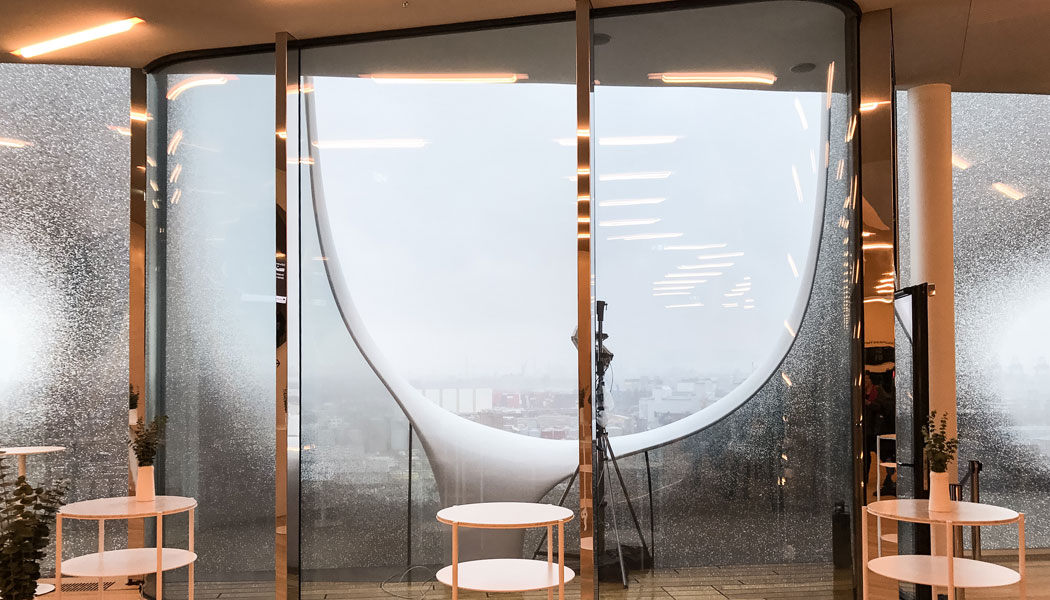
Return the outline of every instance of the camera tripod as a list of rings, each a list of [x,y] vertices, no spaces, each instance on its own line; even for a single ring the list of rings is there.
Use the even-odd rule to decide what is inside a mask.
[[[595,338],[595,351],[597,379],[594,398],[595,430],[595,441],[594,462],[598,475],[595,481],[595,493],[594,504],[597,513],[595,520],[596,555],[600,557],[604,551],[604,512],[609,503],[605,489],[611,463],[642,547],[641,568],[645,569],[645,557],[651,552],[644,536],[609,438],[605,420],[604,385],[606,372],[613,358],[613,353],[602,344],[609,337],[603,331],[604,315],[608,303],[597,300],[597,330]],[[627,571],[619,531],[617,512],[614,505],[611,510],[618,558],[623,586],[628,587]],[[652,539],[653,529],[652,488],[648,451],[645,455],[648,486],[650,533]],[[570,478],[558,504],[563,505],[579,472],[578,466]],[[534,558],[539,554],[546,537],[545,532],[533,554]]]

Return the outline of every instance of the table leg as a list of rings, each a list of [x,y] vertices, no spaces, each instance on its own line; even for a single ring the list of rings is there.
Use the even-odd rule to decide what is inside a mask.
[[[156,518],[156,542],[157,546],[156,571],[156,587],[155,594],[156,600],[162,600],[163,588],[162,552],[163,548],[163,525],[162,527],[163,516],[159,513]]]
[[[869,596],[870,580],[871,574],[867,569],[869,559],[868,538],[868,512],[866,506],[861,508],[862,512],[861,518],[862,540],[862,585],[863,589],[862,596],[863,600],[868,600]]]
[[[104,552],[105,548],[105,541],[104,543],[105,535],[105,519],[99,519],[98,544],[98,551],[100,554]],[[98,594],[99,600],[103,600],[104,582],[103,577],[99,577],[97,582],[98,588]]]
[[[56,567],[55,571],[56,581],[57,600],[61,600],[62,596],[62,576],[61,572],[62,554],[62,515],[60,513],[56,515],[56,532],[55,561]]]
[[[1026,591],[1026,576],[1025,571],[1026,567],[1025,517],[1024,513],[1020,513],[1018,523],[1019,557],[1019,573],[1020,577],[1019,586],[1019,599],[1026,600],[1027,596]]]
[[[189,530],[188,534],[189,540],[189,551],[194,553],[194,509],[189,509]],[[194,600],[194,589],[195,585],[194,580],[194,562],[189,563],[189,581],[188,600]]]
[[[553,565],[553,550],[552,546],[553,544],[553,525],[547,525],[547,555],[548,573],[551,573]],[[548,585],[548,600],[553,600],[553,587]]]
[[[22,454],[17,456],[18,476],[23,477],[27,476],[26,461],[26,455]]]
[[[452,600],[458,600],[458,527],[458,523],[453,523],[452,528]]]
[[[559,600],[564,600],[564,586],[565,582],[564,565],[564,522],[559,522],[558,527],[558,536],[559,544],[558,559],[559,581]]]
[[[955,528],[950,520],[945,523],[946,534],[945,554],[947,561],[947,600],[955,600],[954,554],[954,540]]]

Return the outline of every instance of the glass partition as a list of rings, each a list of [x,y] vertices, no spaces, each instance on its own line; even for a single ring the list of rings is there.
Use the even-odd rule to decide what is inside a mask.
[[[656,563],[650,581],[678,573],[687,579],[664,584],[667,591],[708,584],[713,592],[750,584],[762,596],[793,587],[779,580],[775,590],[740,565],[765,564],[764,576],[794,572],[808,575],[801,589],[850,595],[849,582],[835,583],[834,567],[842,557],[849,578],[847,508],[853,495],[849,453],[851,320],[849,302],[854,256],[851,97],[846,16],[838,9],[824,4],[768,2],[595,18],[596,203],[594,217],[596,300],[608,302],[604,325],[613,359],[605,380],[604,421],[627,486],[622,487],[610,470],[596,493],[606,497],[604,540],[597,541],[602,579],[620,579],[617,541],[640,555],[640,536],[655,554],[628,561],[629,569]],[[639,514],[640,535],[630,517],[631,507]]]
[[[0,446],[63,446],[65,451],[26,457],[28,481],[41,486],[60,478],[71,482],[67,502],[128,494],[129,466],[126,442],[128,433],[129,195],[129,73],[127,69],[29,64],[0,64],[0,273],[0,333]],[[98,548],[89,527],[85,536],[75,524],[64,545],[68,555],[84,555]],[[107,545],[114,549],[126,545],[126,526],[115,523],[108,532]],[[44,572],[53,569],[54,549],[45,550]],[[4,459],[14,474],[15,458]]]
[[[1046,295],[1050,288],[1050,267],[1047,262],[1048,219],[1047,200],[1050,190],[1044,171],[1050,144],[1044,135],[1035,134],[1050,107],[1050,96],[1040,95],[953,92],[952,99],[955,289],[959,459],[960,478],[967,473],[969,459],[983,462],[980,481],[981,501],[1009,507],[1026,514],[1027,547],[1050,548],[1050,504],[1044,491],[1050,488],[1050,413],[1044,381],[1049,370],[1046,349]],[[907,164],[907,94],[898,93],[898,141],[902,166]],[[1016,547],[1016,537],[1009,532],[984,527],[981,541],[984,549]],[[909,276],[907,254],[908,210],[901,210],[901,276]],[[899,172],[902,207],[909,201],[907,168]]]
[[[150,88],[153,138],[147,169],[147,261],[151,276],[147,288],[147,343],[151,414],[168,414],[167,437],[158,468],[158,492],[197,498],[196,580],[274,581],[275,420],[274,232],[273,54],[262,55],[184,64],[151,75]],[[185,544],[185,525],[172,526],[164,538],[172,544]],[[163,581],[176,581],[185,574],[177,572]]]

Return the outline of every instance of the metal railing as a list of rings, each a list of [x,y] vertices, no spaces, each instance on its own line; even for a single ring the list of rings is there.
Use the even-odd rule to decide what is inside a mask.
[[[966,484],[970,483],[970,502],[980,503],[980,473],[983,467],[982,462],[975,460],[969,460],[969,470],[959,483],[949,485],[950,500],[958,501],[962,500],[962,492]],[[972,559],[981,560],[981,534],[979,526],[971,526],[971,541]],[[962,557],[964,553],[963,538],[963,527],[956,527],[955,537],[955,556]]]

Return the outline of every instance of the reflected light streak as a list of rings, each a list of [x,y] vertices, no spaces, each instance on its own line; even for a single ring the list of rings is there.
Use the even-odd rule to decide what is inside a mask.
[[[492,83],[514,83],[528,78],[528,74],[506,73],[376,73],[374,74],[362,74],[358,77],[369,79],[381,84],[449,84]]]
[[[183,133],[181,129],[179,129],[173,134],[171,139],[167,147],[167,153],[170,155],[174,154],[183,138]]]
[[[183,169],[182,164],[178,163],[173,169],[168,182],[176,183]]]
[[[873,232],[866,231],[862,232],[862,237],[864,237],[864,238],[873,236],[876,234]]]
[[[817,161],[815,151],[811,149],[810,154],[811,170],[814,174],[817,173],[818,169]]]
[[[107,125],[108,129],[117,133],[120,135],[131,137],[131,131],[129,127],[120,126],[112,125]]]
[[[803,130],[808,130],[808,123],[806,119],[804,110],[798,96],[794,97],[794,106],[797,112],[800,119]]]
[[[797,336],[795,332],[787,321],[785,320],[783,323],[785,327],[791,336],[793,337]]]
[[[304,94],[312,93],[316,90],[312,85],[308,84],[303,84],[301,85],[294,83],[288,85],[286,91],[288,95],[298,95],[300,92]]]
[[[700,307],[705,306],[701,303],[697,302],[697,303],[682,304],[670,305],[666,305],[665,308],[670,309],[683,308],[696,307]]]
[[[615,240],[623,240],[627,241],[638,240],[644,240],[661,239],[681,237],[684,233],[652,233],[648,234],[633,234],[618,236],[613,236],[606,239],[610,241]]]
[[[1019,200],[1025,197],[1025,194],[1010,185],[1000,182],[995,182],[992,186],[996,191],[1014,200]]]
[[[798,174],[797,167],[793,164],[791,170],[798,201],[800,204],[804,202],[804,198]]]
[[[159,187],[155,180],[150,179],[149,184],[151,188],[154,192],[159,192]]]
[[[719,263],[710,263],[694,265],[681,265],[676,268],[683,270],[701,269],[722,268],[734,266],[735,263],[731,262],[723,262]]]
[[[640,225],[647,225],[656,223],[662,220],[659,218],[641,218],[637,219],[621,219],[600,221],[598,226],[607,227],[633,226]]]
[[[836,179],[840,181],[843,177],[845,166],[844,159],[839,159],[837,166],[836,173]]]
[[[792,381],[785,372],[781,371],[781,376],[783,380],[789,387],[793,386],[793,382]]]
[[[661,136],[637,136],[615,137],[603,137],[599,138],[598,144],[604,146],[624,146],[647,145],[670,144],[678,140],[682,136],[670,135],[663,135]]]
[[[697,256],[697,260],[709,260],[718,259],[739,257],[744,255],[744,252],[731,252],[727,253],[721,253],[701,255]]]
[[[969,161],[954,153],[952,155],[952,162],[953,166],[961,170],[966,170],[972,165]]]
[[[727,297],[738,297],[743,295],[743,292],[731,292],[729,293],[725,293],[724,296]]]
[[[792,272],[795,278],[799,278],[799,272],[791,254],[789,253],[787,256],[787,261]]]
[[[756,307],[753,305],[747,305],[743,306],[743,309],[753,309]]]
[[[25,58],[29,58],[98,39],[129,31],[134,26],[145,21],[141,18],[134,17],[108,23],[88,29],[55,38],[16,50],[10,53]]]
[[[689,292],[659,292],[651,294],[655,297],[666,296],[689,295]]]
[[[882,106],[889,105],[890,101],[880,101],[861,103],[859,106],[859,112],[868,112],[873,111],[877,109]]]
[[[208,75],[197,75],[186,78],[180,81],[168,90],[166,97],[169,100],[174,100],[190,89],[202,86],[223,85],[238,78],[233,75],[218,75],[210,74]]]
[[[422,148],[428,144],[429,140],[414,138],[390,138],[388,139],[372,139],[338,140],[315,141],[312,145],[320,149],[391,149]]]
[[[857,118],[855,114],[851,119],[849,125],[847,133],[844,140],[847,143],[851,142],[855,134],[856,129],[857,125]]]
[[[152,116],[147,112],[140,112],[130,111],[130,118],[132,121],[145,122],[152,120]]]
[[[653,285],[671,285],[694,284],[705,283],[708,281],[705,279],[684,279],[680,280],[671,280],[657,281],[653,282]]]
[[[702,250],[723,248],[728,245],[725,243],[712,243],[714,244],[692,245],[672,245],[663,247],[663,250]]]
[[[674,286],[653,288],[653,292],[675,291],[680,290],[690,290],[695,289],[695,286],[688,285],[686,286]]]
[[[735,302],[731,302],[733,303],[724,303],[720,306],[727,308],[730,308],[739,307],[739,303]]]
[[[826,108],[830,111],[832,100],[832,96],[834,76],[835,64],[833,60],[828,67],[826,85]]]
[[[27,141],[11,138],[4,138],[0,137],[0,147],[19,148],[23,148],[32,145],[32,143]]]
[[[714,277],[721,276],[724,274],[721,272],[696,272],[692,273],[670,273],[665,275],[665,278],[677,278],[700,277]]]
[[[894,245],[888,243],[875,242],[877,243],[867,243],[862,245],[862,250],[885,249],[892,249]]]
[[[889,298],[875,297],[863,299],[863,303],[872,303],[876,302],[889,304],[893,303],[893,300]]]
[[[650,205],[663,203],[666,198],[643,198],[639,199],[612,200],[599,202],[599,206],[604,207],[631,206],[638,205]]]
[[[671,171],[651,171],[648,172],[614,173],[611,174],[599,175],[599,181],[612,181],[635,180],[664,179],[669,177],[672,173]]]
[[[665,83],[727,84],[734,83],[772,85],[778,78],[774,75],[769,73],[753,72],[667,72],[665,73],[650,73],[647,77],[651,80],[660,80]]]

